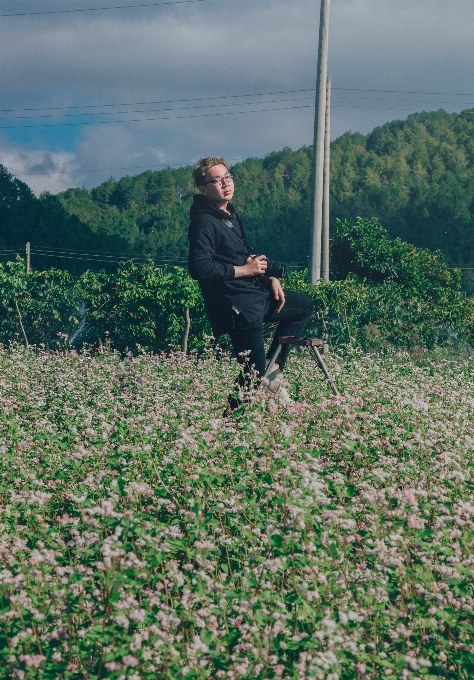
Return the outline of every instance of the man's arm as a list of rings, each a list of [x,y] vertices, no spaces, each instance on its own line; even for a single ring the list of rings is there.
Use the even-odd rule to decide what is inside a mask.
[[[211,225],[207,224],[200,227],[196,235],[192,240],[190,244],[188,266],[192,279],[217,283],[231,280],[235,277],[234,266],[229,263],[224,263],[216,262],[214,258],[216,249],[213,230]]]
[[[215,235],[211,224],[204,222],[200,227],[190,244],[188,265],[189,271],[192,277],[197,280],[212,282],[223,282],[236,278],[249,277],[264,274],[267,267],[267,260],[265,256],[249,256],[245,264],[240,266],[227,263],[215,262],[215,255],[216,250],[215,239]]]
[[[264,274],[267,268],[267,258],[263,255],[258,257],[254,255],[249,256],[244,266],[234,266],[234,270],[235,272],[234,277],[237,278],[260,275]]]

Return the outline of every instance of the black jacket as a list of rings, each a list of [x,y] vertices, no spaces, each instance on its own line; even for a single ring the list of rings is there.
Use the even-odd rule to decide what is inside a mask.
[[[194,195],[194,201],[190,213],[191,220],[188,233],[189,241],[189,271],[193,279],[198,280],[202,292],[214,335],[217,337],[232,330],[232,307],[237,308],[250,323],[264,317],[269,301],[268,278],[264,276],[234,278],[234,265],[242,267],[252,252],[244,233],[234,207],[229,202],[228,207],[230,215],[205,199],[201,194]]]

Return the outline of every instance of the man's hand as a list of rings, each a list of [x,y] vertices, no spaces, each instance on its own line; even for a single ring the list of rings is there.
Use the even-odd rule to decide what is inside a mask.
[[[271,283],[271,288],[273,292],[275,300],[279,301],[279,304],[276,310],[278,314],[283,307],[285,303],[285,295],[279,280],[274,277],[270,277],[269,280]]]
[[[254,276],[264,274],[267,268],[267,259],[265,255],[255,256],[257,255],[252,255],[247,258],[245,265],[241,266],[234,266],[235,274],[235,278],[250,276]]]

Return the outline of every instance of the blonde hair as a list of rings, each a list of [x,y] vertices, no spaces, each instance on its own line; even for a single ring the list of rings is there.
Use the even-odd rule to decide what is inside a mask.
[[[212,156],[199,159],[199,160],[195,165],[193,169],[193,178],[195,182],[196,186],[201,186],[205,184],[205,179],[207,171],[212,167],[219,165],[224,165],[228,170],[228,164],[222,157],[218,156]]]

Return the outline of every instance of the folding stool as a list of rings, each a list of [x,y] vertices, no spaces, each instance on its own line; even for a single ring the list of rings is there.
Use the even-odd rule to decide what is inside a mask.
[[[270,374],[284,345],[304,347],[308,348],[309,354],[317,364],[322,371],[329,383],[332,391],[337,397],[339,393],[332,377],[324,362],[320,352],[323,348],[323,340],[316,338],[311,338],[291,336],[280,336],[278,339],[278,345],[272,357],[271,357],[265,373],[265,378]]]

